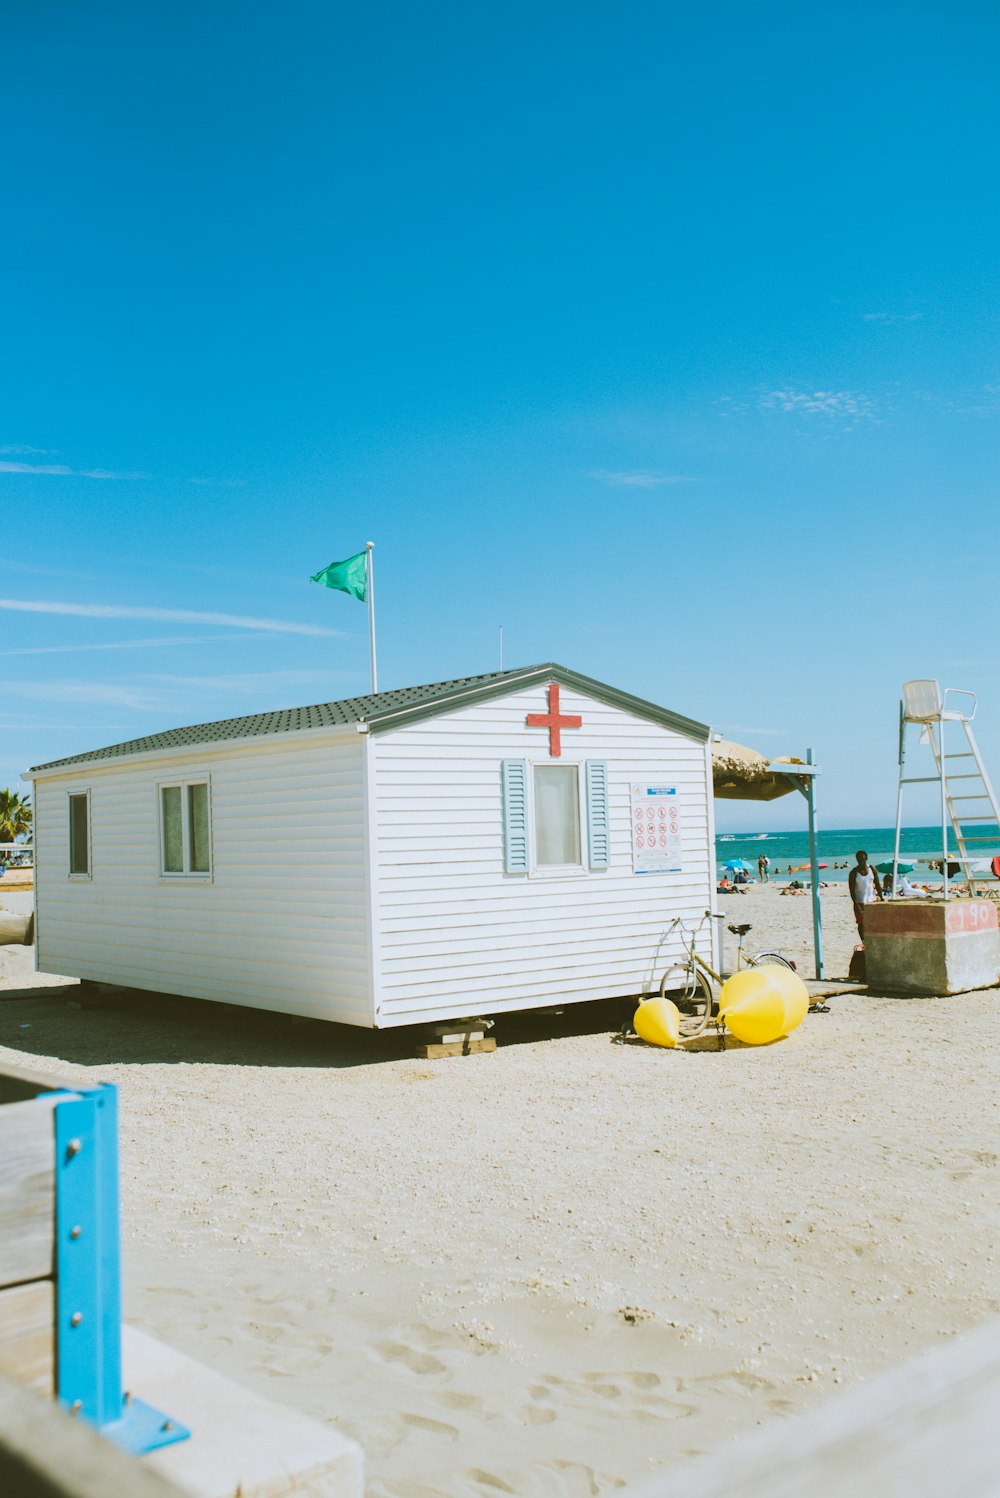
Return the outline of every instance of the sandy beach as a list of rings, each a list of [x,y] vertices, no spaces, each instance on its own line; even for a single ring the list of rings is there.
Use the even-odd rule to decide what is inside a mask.
[[[0,947],[0,1058],[68,1074],[81,1068],[120,1087],[127,1317],[220,1370],[355,1437],[363,1447],[374,1498],[599,1494],[679,1462],[967,1329],[1000,1311],[997,990],[937,1001],[842,995],[775,1046],[684,1054],[611,1042],[621,1006],[593,1006],[497,1023],[497,1053],[432,1063],[411,1058],[412,1040],[132,992],[97,1010],[70,1008],[58,979],[31,973],[29,949]],[[810,900],[767,888],[727,900],[731,915],[754,925],[749,944],[779,944],[811,974]],[[829,976],[843,976],[856,933],[844,885],[822,891]],[[0,893],[0,904],[19,910],[30,896]]]

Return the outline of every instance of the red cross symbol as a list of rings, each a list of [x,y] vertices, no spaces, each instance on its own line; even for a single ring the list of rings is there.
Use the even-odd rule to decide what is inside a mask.
[[[548,688],[549,714],[529,713],[526,717],[526,725],[532,727],[548,727],[550,742],[549,752],[551,757],[561,757],[561,729],[566,728],[582,728],[582,716],[560,714],[560,686],[553,683]]]

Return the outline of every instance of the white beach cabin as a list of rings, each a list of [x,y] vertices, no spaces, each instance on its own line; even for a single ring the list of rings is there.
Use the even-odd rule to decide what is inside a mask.
[[[37,963],[39,971],[378,1028],[648,993],[681,944],[664,936],[675,914],[697,923],[714,902],[712,775],[708,727],[561,667],[545,665],[172,730],[36,767],[24,776],[34,782]]]

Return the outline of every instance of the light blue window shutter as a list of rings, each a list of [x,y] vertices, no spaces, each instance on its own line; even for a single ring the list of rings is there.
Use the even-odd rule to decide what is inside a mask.
[[[503,801],[504,871],[509,874],[527,874],[529,870],[528,832],[527,781],[528,768],[525,760],[512,759],[501,761]]]
[[[610,864],[610,841],[607,772],[607,761],[589,760],[585,764],[586,782],[586,798],[588,833],[589,865],[591,869],[607,869]]]

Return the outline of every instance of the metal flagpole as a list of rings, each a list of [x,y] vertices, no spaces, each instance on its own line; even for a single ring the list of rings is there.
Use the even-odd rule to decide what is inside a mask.
[[[365,544],[366,552],[366,591],[369,613],[370,674],[371,678],[371,691],[373,695],[377,693],[377,671],[374,603],[373,560],[374,543],[368,540]]]

